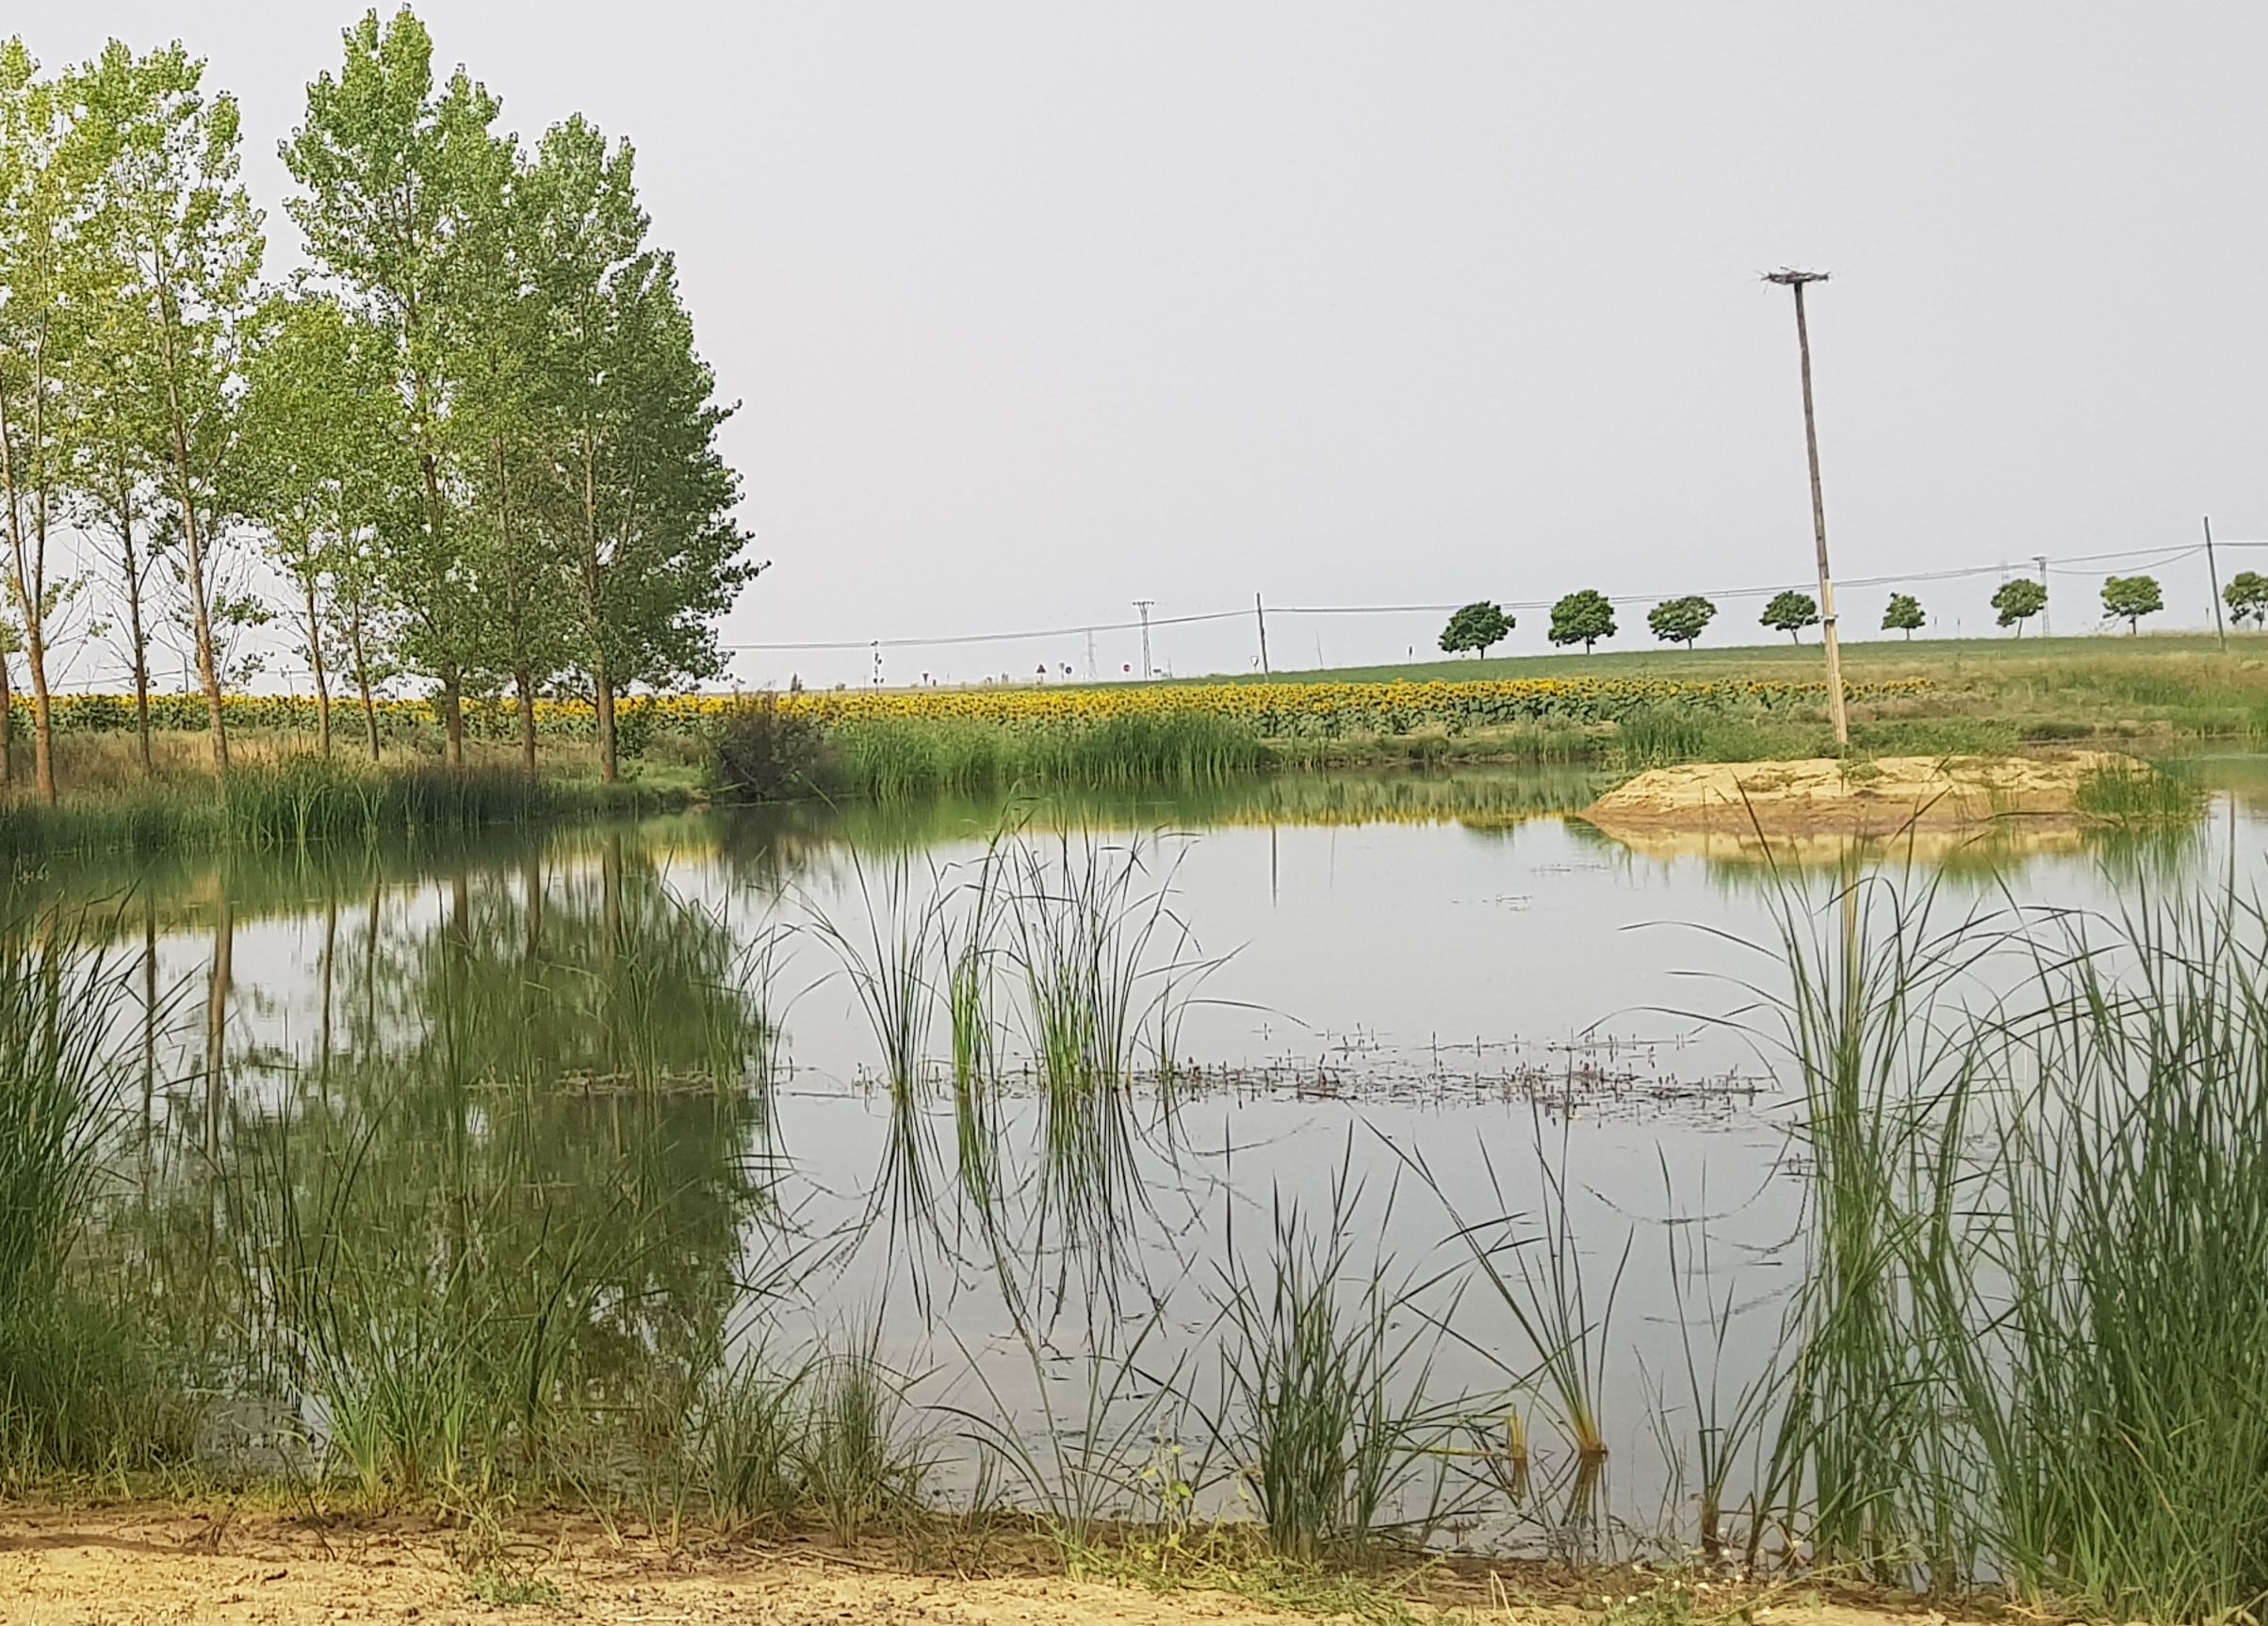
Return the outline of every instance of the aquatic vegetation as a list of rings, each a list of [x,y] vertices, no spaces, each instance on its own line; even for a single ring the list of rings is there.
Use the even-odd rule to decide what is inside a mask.
[[[2130,766],[2102,766],[2090,771],[2078,789],[2076,803],[2079,811],[2091,817],[2120,823],[2187,822],[2195,820],[2204,801],[2197,785],[2177,766],[2136,763]]]
[[[1264,1277],[1238,1260],[1221,1269],[1223,1331],[1219,1412],[1211,1422],[1216,1439],[1233,1459],[1276,1553],[1297,1562],[1362,1557],[1385,1539],[1421,1546],[1453,1508],[1444,1455],[1488,1405],[1432,1394],[1431,1353],[1439,1339],[1417,1329],[1446,1320],[1454,1305],[1431,1306],[1442,1280],[1398,1271],[1383,1254],[1360,1257],[1355,1242],[1362,1194],[1343,1163],[1322,1220],[1312,1223],[1278,1194],[1274,1199],[1273,1237]]]

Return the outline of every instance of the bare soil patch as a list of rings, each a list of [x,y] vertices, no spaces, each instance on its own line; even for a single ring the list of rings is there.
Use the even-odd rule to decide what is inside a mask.
[[[140,1504],[101,1508],[24,1507],[0,1510],[0,1621],[35,1626],[182,1626],[186,1622],[280,1626],[369,1620],[447,1626],[466,1622],[575,1620],[612,1626],[877,1622],[877,1626],[1246,1626],[1312,1618],[1349,1618],[1346,1599],[1311,1616],[1297,1605],[1192,1586],[1164,1590],[1076,1580],[1005,1564],[1000,1573],[921,1573],[881,1555],[797,1542],[763,1545],[631,1537],[592,1521],[530,1521],[476,1533],[416,1520],[326,1520]],[[1607,1614],[1582,1588],[1625,1591],[1630,1574],[1587,1580],[1558,1571],[1535,1591],[1458,1569],[1439,1602],[1412,1602],[1408,1618],[1582,1626]],[[1672,1614],[1767,1626],[1885,1626],[1920,1619],[1945,1626],[1934,1611],[1795,1593],[1760,1595]],[[1614,1598],[1615,1618],[1650,1623],[1652,1600]]]
[[[1816,759],[1685,765],[1649,770],[1604,795],[1584,813],[1587,821],[1608,832],[1721,827],[1886,836],[1906,829],[1966,826],[2006,818],[2072,818],[2081,784],[2098,769],[2144,771],[2141,763],[2113,753],[2074,752],[2051,756],[1896,756],[1868,759]]]

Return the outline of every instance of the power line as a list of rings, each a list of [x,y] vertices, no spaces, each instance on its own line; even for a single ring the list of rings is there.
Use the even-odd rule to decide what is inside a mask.
[[[859,639],[733,643],[721,645],[730,653],[836,652],[920,647],[964,646],[1070,638],[1090,638],[1098,633],[1125,632],[1243,619],[1253,612],[1240,609],[1122,621],[1085,623],[1029,630]],[[2148,569],[2206,553],[2201,543],[2055,556],[2051,573],[2066,577],[2091,574],[2073,567],[2115,561]],[[1989,564],[1840,578],[1837,585],[1847,588],[1897,587],[2001,575],[2012,567],[2013,561]],[[1268,615],[1332,616],[1447,614],[1461,607],[1454,603],[1267,606]],[[1700,596],[1728,599],[1766,598],[1791,586],[1785,582],[1707,589]],[[1648,605],[1673,594],[1650,593],[1607,594],[1616,605]],[[1548,610],[1556,599],[1499,600],[1505,609],[1525,610]],[[2214,539],[2219,548],[2268,547],[2268,539]]]

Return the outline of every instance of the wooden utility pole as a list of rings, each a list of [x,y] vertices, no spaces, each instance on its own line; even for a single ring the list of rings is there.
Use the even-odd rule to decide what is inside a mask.
[[[1799,342],[1805,433],[1809,466],[1830,711],[1838,746],[1849,746],[1848,718],[1840,670],[1838,624],[1829,560],[1817,436],[1811,365],[1804,301],[1805,285],[1828,280],[1829,273],[1783,268],[1766,275],[1767,281],[1792,288]]]
[[[1255,593],[1255,610],[1258,628],[1260,660],[1264,675],[1271,675],[1268,656],[1264,607],[1261,593]]]
[[[2205,546],[2209,562],[2209,576],[2211,588],[2217,637],[2220,648],[2225,654],[2227,649],[2226,631],[2223,614],[2223,603],[2217,571],[2217,562],[2209,515],[2203,520]]]

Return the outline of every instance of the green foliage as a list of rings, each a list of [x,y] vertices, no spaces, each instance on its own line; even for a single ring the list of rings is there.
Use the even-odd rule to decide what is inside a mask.
[[[863,720],[838,724],[827,734],[826,779],[846,793],[886,800],[1024,785],[1114,786],[1213,784],[1253,770],[1264,760],[1255,732],[1239,721],[1196,710],[1149,715],[1118,715],[1097,721],[1027,729],[972,720]]]
[[[1892,593],[1881,624],[1884,630],[1901,630],[1909,640],[1913,631],[1920,629],[1926,623],[1926,615],[1917,597],[1905,593]]]
[[[1931,896],[1860,882],[1823,902],[1783,895],[1780,922],[1791,980],[1786,1042],[1805,1085],[1803,1141],[1816,1170],[1794,1362],[1771,1476],[1776,1497],[1811,1507],[1807,1535],[1819,1562],[1947,1588],[1995,1578],[2032,1599],[2108,1618],[2223,1619],[2268,1596],[2268,1380],[2254,1353],[2268,1337],[2268,919],[2235,891],[2180,905],[2145,898],[2113,919],[2069,914],[2016,935],[1994,919],[1935,920]],[[1977,1003],[1965,978],[1995,949],[2022,948],[2023,985]]]
[[[1355,1213],[1360,1195],[1341,1168],[1324,1222],[1316,1226],[1277,1195],[1267,1275],[1257,1280],[1240,1265],[1223,1270],[1222,1414],[1214,1430],[1234,1453],[1276,1554],[1300,1563],[1363,1558],[1388,1537],[1421,1546],[1444,1514],[1444,1476],[1435,1465],[1430,1487],[1418,1487],[1430,1461],[1461,1429],[1469,1413],[1428,1399],[1432,1341],[1405,1329],[1423,1321],[1419,1306],[1431,1282],[1394,1274],[1391,1260],[1358,1256]]]
[[[1800,642],[1800,632],[1804,627],[1817,625],[1821,619],[1818,602],[1811,594],[1788,589],[1776,594],[1768,602],[1760,617],[1760,624],[1768,627],[1787,632],[1793,641]]]
[[[1564,595],[1552,608],[1548,638],[1556,646],[1581,642],[1587,654],[1599,640],[1611,639],[1617,629],[1611,602],[1596,590],[1585,589]]]
[[[2026,577],[2014,577],[2000,585],[1992,595],[1990,606],[1998,612],[1998,624],[2003,627],[2015,626],[2020,638],[2023,622],[2043,611],[2048,604],[2048,590],[2044,582]]]
[[[1716,614],[1716,607],[1709,599],[1697,595],[1689,595],[1665,601],[1649,611],[1648,624],[1656,638],[1664,642],[1682,642],[1691,647]]]
[[[2164,607],[2161,585],[2155,577],[2144,574],[2130,577],[2107,577],[2100,591],[2105,618],[2129,620],[2130,633],[2138,632],[2139,620],[2143,616],[2159,612]]]
[[[2231,617],[2241,626],[2245,619],[2251,619],[2256,629],[2268,625],[2268,577],[2254,571],[2239,571],[2225,587],[2223,596]]]
[[[2108,765],[2091,770],[2081,780],[2075,801],[2079,811],[2096,817],[2125,822],[2188,821],[2195,818],[2203,798],[2195,783],[2175,769],[2140,764],[2129,767]]]
[[[1503,641],[1517,623],[1496,605],[1487,601],[1477,601],[1460,608],[1454,613],[1440,637],[1439,646],[1445,654],[1471,652],[1485,656],[1487,649]]]
[[[774,695],[761,692],[740,701],[710,724],[710,737],[717,792],[727,801],[755,803],[776,802],[812,793],[820,785],[823,741],[817,723],[803,713],[782,710]]]

